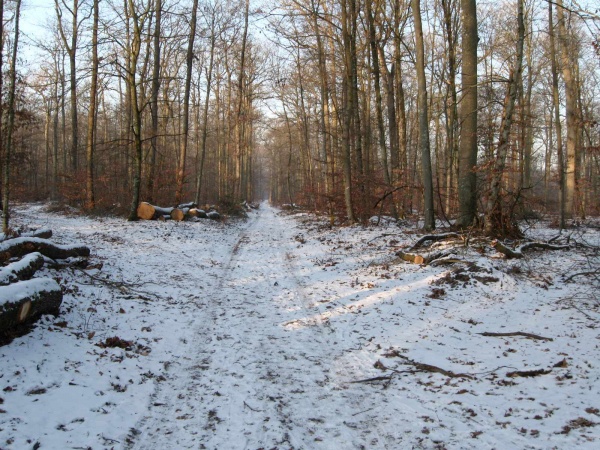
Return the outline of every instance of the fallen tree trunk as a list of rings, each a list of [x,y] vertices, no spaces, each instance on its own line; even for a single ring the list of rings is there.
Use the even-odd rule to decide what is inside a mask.
[[[62,290],[58,283],[54,280],[50,278],[37,278],[32,280],[20,281],[8,286],[4,286],[0,287],[0,334],[5,335],[19,325],[32,323],[44,314],[49,314],[58,315],[60,306],[62,302]]]
[[[187,208],[188,210],[191,209],[196,208],[198,205],[194,202],[187,202],[189,203],[184,203],[177,206],[178,209],[182,209],[182,210]]]
[[[0,286],[5,286],[15,282],[29,279],[34,275],[36,271],[42,268],[44,263],[44,258],[42,254],[36,252],[25,256],[22,260],[11,264],[5,267],[0,268]]]
[[[53,233],[52,230],[45,228],[40,229],[26,232],[19,233],[15,236],[7,236],[3,233],[0,233],[0,242],[19,237],[33,237],[47,239],[51,238]]]
[[[14,257],[20,257],[33,252],[38,252],[47,257],[53,259],[65,259],[71,257],[76,257],[81,256],[85,257],[89,256],[90,252],[89,248],[84,246],[73,246],[59,245],[45,239],[37,238],[26,238],[16,238],[0,243],[0,263],[3,263]]]
[[[555,245],[544,243],[536,242],[532,242],[526,243],[520,246],[513,250],[496,240],[491,242],[491,246],[497,251],[505,255],[509,259],[514,259],[523,258],[524,256],[523,252],[527,250],[533,249],[556,250],[563,250],[571,248],[569,245]]]
[[[416,249],[422,246],[426,242],[431,241],[432,243],[452,238],[460,237],[457,233],[451,232],[449,233],[445,233],[434,235],[434,234],[422,236],[410,249],[411,251]]]

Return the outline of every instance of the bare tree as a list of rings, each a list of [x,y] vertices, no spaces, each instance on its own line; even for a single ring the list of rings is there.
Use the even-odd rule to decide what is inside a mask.
[[[198,4],[198,0],[193,0],[190,23],[190,28],[186,58],[186,66],[185,89],[183,100],[182,137],[180,146],[179,165],[177,172],[175,202],[177,204],[181,203],[185,178],[185,170],[187,154],[189,127],[189,105],[192,73],[194,53],[194,45],[196,33],[196,28]]]
[[[80,26],[89,16],[89,15],[80,19],[79,10],[84,0],[73,0],[72,6],[69,6],[65,0],[54,0],[57,17],[58,29],[69,58],[70,76],[71,138],[71,168],[73,171],[77,170],[78,164],[78,123],[77,100],[77,72],[76,61],[79,33]],[[69,31],[67,32],[63,23],[63,14],[65,10],[71,15],[71,26]],[[70,31],[70,40],[68,35]]]
[[[518,82],[521,78],[523,66],[523,55],[525,28],[524,23],[523,0],[518,0],[517,25],[517,37],[515,63],[510,73],[505,100],[503,118],[500,131],[497,153],[493,168],[491,174],[491,184],[485,214],[485,232],[489,235],[507,232],[512,232],[512,224],[508,222],[513,218],[506,218],[501,204],[500,189],[505,167],[507,154],[509,149],[509,141],[518,89],[519,89]]]

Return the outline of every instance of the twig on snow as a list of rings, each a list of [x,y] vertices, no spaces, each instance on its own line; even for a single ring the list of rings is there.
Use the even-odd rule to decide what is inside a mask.
[[[593,271],[582,272],[576,273],[570,276],[564,280],[564,282],[568,282],[572,281],[572,279],[578,276],[597,275],[599,275],[600,273],[600,269]]]
[[[243,405],[249,409],[254,412],[264,412],[264,410],[260,410],[253,408],[245,401],[243,401]]]
[[[503,337],[520,336],[531,339],[538,340],[553,341],[553,338],[550,338],[524,332],[517,331],[519,332],[511,332],[499,333],[489,332],[477,333],[483,336],[490,337]]]

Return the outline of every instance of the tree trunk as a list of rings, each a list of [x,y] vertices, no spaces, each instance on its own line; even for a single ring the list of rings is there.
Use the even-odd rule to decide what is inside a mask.
[[[509,148],[509,141],[515,104],[519,88],[518,81],[521,80],[523,56],[524,38],[525,31],[524,24],[523,0],[518,0],[517,28],[516,61],[509,78],[504,110],[503,120],[501,126],[498,148],[495,162],[492,170],[490,192],[487,203],[485,221],[485,232],[489,235],[501,233],[508,231],[512,233],[512,225],[510,230],[505,227],[511,224],[506,224],[500,194],[500,187],[505,167],[506,159]]]
[[[561,230],[565,228],[566,210],[565,179],[564,168],[564,158],[562,132],[562,125],[560,119],[560,100],[558,78],[556,50],[555,35],[553,23],[553,19],[552,2],[548,2],[548,9],[549,31],[550,44],[552,81],[553,109],[556,132],[556,144],[558,160],[557,160],[559,184],[559,227]]]
[[[98,34],[99,12],[99,0],[94,0],[93,5],[93,21],[92,44],[92,65],[90,95],[90,103],[88,117],[87,141],[86,145],[87,163],[87,208],[91,210],[95,209],[94,176],[94,161],[96,128],[96,119],[98,88],[97,88],[99,59],[98,58]]]
[[[565,215],[569,218],[575,217],[576,209],[575,201],[576,181],[577,139],[578,130],[577,117],[577,91],[576,80],[573,74],[572,67],[573,63],[571,55],[573,51],[573,47],[568,36],[565,19],[563,0],[556,0],[557,10],[558,28],[563,79],[565,86],[565,107],[567,134],[566,151],[566,161],[565,200]]]
[[[7,115],[6,144],[4,156],[3,178],[3,195],[2,199],[3,215],[3,232],[8,235],[9,227],[9,209],[10,187],[10,171],[13,135],[15,116],[16,67],[17,61],[19,37],[20,31],[19,26],[20,18],[21,0],[16,0],[13,48],[9,74],[9,85],[7,107]]]
[[[140,53],[143,25],[149,6],[146,11],[139,13],[133,0],[127,0],[127,20],[132,22],[133,26],[133,33],[130,38],[127,59],[127,72],[126,79],[128,90],[131,113],[131,130],[134,138],[133,193],[128,220],[133,221],[137,220],[137,207],[139,203],[141,186],[142,160],[143,155],[142,150],[142,112],[138,100],[138,89],[136,73]]]
[[[419,146],[421,155],[422,169],[422,177],[424,188],[424,230],[429,231],[435,229],[434,204],[433,193],[433,181],[430,150],[428,107],[427,96],[427,87],[425,70],[423,33],[422,26],[420,8],[420,0],[411,0],[412,10],[414,20],[416,44],[416,67],[418,83],[418,108],[419,130]]]
[[[476,203],[477,181],[474,169],[477,164],[477,125],[478,121],[477,84],[477,48],[478,44],[476,0],[461,0],[463,29],[462,36],[462,90],[463,94],[460,109],[461,121],[459,159],[458,193],[459,205],[458,217],[456,223],[458,227],[465,228],[472,225],[476,216]]]
[[[352,104],[351,100],[352,70],[352,61],[351,30],[349,30],[348,1],[355,1],[353,0],[342,0],[341,11],[342,31],[344,51],[345,74],[342,82],[343,114],[342,145],[343,174],[344,184],[344,197],[346,209],[347,221],[352,222],[356,221],[353,208],[352,192],[351,188],[352,184],[351,165],[351,148]]]
[[[209,64],[207,71],[206,94],[203,112],[203,125],[201,141],[200,156],[200,164],[197,175],[195,202],[199,204],[203,179],[203,175],[206,153],[206,145],[208,134],[208,116],[210,95],[212,86],[212,81],[214,62],[214,55],[216,44],[215,16],[216,12],[214,10],[211,19],[210,51]]]
[[[150,202],[154,201],[154,181],[156,174],[156,163],[159,121],[158,118],[158,98],[160,90],[160,78],[161,48],[160,44],[161,34],[162,0],[155,0],[155,26],[153,38],[153,61],[152,80],[150,104],[151,112],[151,141],[150,139],[151,148],[149,158],[147,188],[147,197]]]
[[[182,199],[185,176],[185,169],[187,153],[189,126],[189,105],[192,69],[194,52],[194,46],[196,31],[198,0],[193,0],[191,15],[190,31],[186,59],[186,68],[185,89],[183,102],[182,137],[179,160],[179,166],[177,172],[176,188],[175,203],[180,203]]]

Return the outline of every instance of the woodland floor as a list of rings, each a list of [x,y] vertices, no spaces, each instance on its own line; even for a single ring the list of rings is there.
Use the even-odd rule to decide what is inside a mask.
[[[264,203],[245,221],[211,222],[128,222],[115,218],[85,218],[76,214],[48,212],[44,204],[18,206],[13,216],[16,224],[50,227],[58,243],[83,243],[92,247],[91,268],[44,269],[43,275],[58,277],[66,292],[60,317],[45,317],[32,332],[0,348],[0,449],[289,449],[520,448],[599,448],[600,442],[600,306],[598,276],[578,276],[567,282],[569,275],[598,269],[600,229],[582,227],[569,232],[573,250],[528,252],[522,260],[507,260],[485,245],[457,249],[456,257],[473,264],[432,267],[400,262],[393,254],[418,240],[415,224],[398,225],[385,221],[376,226],[328,229],[324,221],[304,213],[284,214]],[[558,233],[540,223],[526,230],[529,237],[547,240]],[[530,333],[497,337],[480,333]]]

